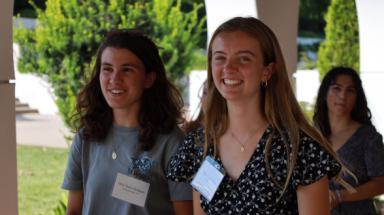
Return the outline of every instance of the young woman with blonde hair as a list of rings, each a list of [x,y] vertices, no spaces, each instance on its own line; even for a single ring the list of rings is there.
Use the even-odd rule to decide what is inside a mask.
[[[291,86],[283,55],[276,36],[267,26],[257,19],[236,17],[221,24],[212,36],[208,49],[208,85],[207,108],[204,120],[204,127],[190,133],[182,146],[174,156],[167,177],[172,180],[180,182],[189,182],[196,175],[204,159],[209,156],[225,169],[226,174],[210,201],[194,189],[194,214],[299,214],[329,214],[330,208],[328,185],[328,179],[332,178],[350,188],[341,178],[342,167],[330,145],[308,121],[297,102]]]

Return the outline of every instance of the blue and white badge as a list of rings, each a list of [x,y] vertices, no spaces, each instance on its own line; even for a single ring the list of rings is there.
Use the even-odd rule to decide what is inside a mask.
[[[198,191],[210,202],[224,177],[226,173],[226,171],[211,157],[209,156],[208,155],[199,169],[191,184],[194,188]]]

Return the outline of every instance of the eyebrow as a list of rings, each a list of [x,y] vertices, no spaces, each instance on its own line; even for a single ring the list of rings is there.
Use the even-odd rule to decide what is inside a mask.
[[[129,66],[133,67],[138,68],[137,66],[133,64],[129,64],[125,63],[125,64],[120,65],[123,66]],[[107,66],[111,66],[113,65],[107,62],[104,62],[100,65],[104,66],[103,65]]]
[[[241,54],[246,53],[244,54],[249,54],[253,56],[255,56],[255,54],[253,52],[244,50],[243,50],[236,52],[235,55]],[[213,54],[213,55],[218,54],[228,54],[222,51],[215,51]]]
[[[337,85],[342,87],[343,85],[336,83],[332,84],[333,85]],[[349,86],[346,87],[351,87],[356,89],[356,86],[351,85]]]

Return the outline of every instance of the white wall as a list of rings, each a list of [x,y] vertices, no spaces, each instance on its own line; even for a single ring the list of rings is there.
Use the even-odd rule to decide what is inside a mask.
[[[384,98],[383,100],[384,86],[383,82],[384,80],[384,56],[383,52],[384,48],[384,12],[383,14],[384,6],[384,1],[380,0],[356,0],[359,25],[360,51],[360,76],[362,80],[364,89],[368,100],[368,105],[371,110],[373,118],[373,123],[380,134],[384,134]]]
[[[257,18],[258,16],[256,8],[256,0],[236,0],[238,1],[230,0],[205,0],[205,4],[207,16],[207,26],[208,42],[216,29],[216,28],[224,22],[233,17],[239,16],[244,17],[250,16]],[[238,3],[241,2],[241,4]]]
[[[207,78],[207,71],[205,70],[193,70],[190,72],[189,81],[189,99],[190,103],[189,110],[189,115],[193,120],[197,117],[199,112],[198,108],[200,101],[199,94],[201,97],[202,91],[202,86],[204,82]]]
[[[298,70],[292,75],[295,77],[296,81],[296,95],[297,99],[299,102],[304,101],[313,104],[317,95],[320,84],[319,78],[319,74],[318,70]]]
[[[41,77],[36,76],[36,75],[20,73],[17,68],[17,59],[20,55],[19,54],[19,48],[18,44],[14,43],[13,42],[14,60],[14,65],[16,84],[15,94],[16,98],[19,98],[20,102],[24,103],[28,103],[29,107],[33,109],[37,109],[40,114],[49,115],[54,115],[58,113],[58,108],[54,101],[54,92],[50,84]]]

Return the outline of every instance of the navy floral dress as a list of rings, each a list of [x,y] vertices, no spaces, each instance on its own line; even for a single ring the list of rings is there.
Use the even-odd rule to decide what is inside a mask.
[[[290,179],[288,188],[278,202],[278,200],[283,191],[275,184],[267,171],[265,160],[265,146],[271,135],[272,130],[272,126],[269,126],[263,135],[253,154],[236,182],[233,182],[230,177],[226,174],[210,203],[200,194],[200,203],[203,210],[208,214],[218,214],[216,215],[228,214],[298,214],[298,206],[296,192],[297,185],[308,185],[320,180],[327,172],[329,179],[333,178],[341,169],[341,165],[318,143],[311,138],[304,132],[300,132],[300,140],[299,149],[296,162],[293,173]],[[202,163],[202,159],[204,148],[198,145],[195,140],[195,131],[192,131],[187,137],[183,144],[176,154],[172,157],[170,170],[167,174],[168,179],[177,182],[191,182],[191,177],[195,175]],[[282,185],[285,183],[287,175],[287,151],[282,136],[276,132],[273,137],[273,141],[269,153],[270,168],[276,180]],[[198,138],[204,142],[204,127],[196,130]],[[213,146],[208,148],[208,155],[213,156]],[[220,159],[216,156],[215,160],[222,166]]]

